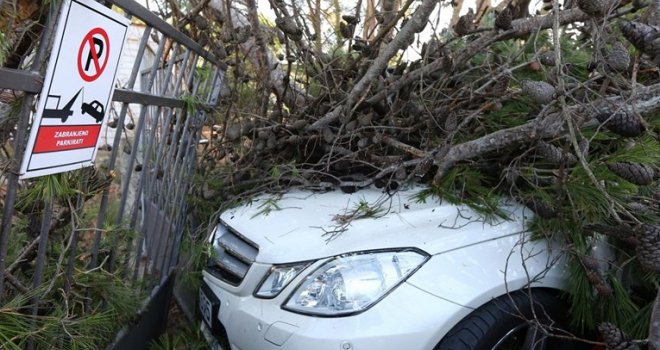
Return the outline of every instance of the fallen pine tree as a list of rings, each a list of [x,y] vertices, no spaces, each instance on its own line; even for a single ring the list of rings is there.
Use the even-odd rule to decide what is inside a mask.
[[[559,11],[559,1],[553,1],[548,14],[527,16],[527,2],[506,2],[493,9],[484,0],[477,3],[479,9],[454,18],[452,27],[423,32],[435,24],[437,0],[407,1],[396,6],[385,0],[378,11],[360,4],[346,12],[336,2],[325,17],[319,4],[270,0],[274,23],[259,17],[256,1],[240,3],[217,1],[198,2],[194,13],[174,18],[196,38],[219,54],[229,66],[222,102],[208,127],[209,142],[204,145],[197,200],[204,216],[228,203],[265,191],[282,191],[294,186],[313,188],[337,187],[349,193],[371,185],[393,191],[409,182],[429,184],[429,193],[449,201],[468,204],[485,215],[497,215],[497,203],[504,195],[516,198],[538,214],[531,227],[538,236],[561,235],[573,258],[571,303],[575,323],[585,330],[599,329],[611,348],[624,343],[620,327],[635,338],[657,343],[658,330],[648,329],[660,279],[660,189],[660,146],[657,135],[660,118],[660,17],[658,3],[635,1],[577,0]],[[603,271],[591,251],[594,235],[606,235],[619,256],[612,270]],[[417,49],[419,56],[409,60],[404,52]]]

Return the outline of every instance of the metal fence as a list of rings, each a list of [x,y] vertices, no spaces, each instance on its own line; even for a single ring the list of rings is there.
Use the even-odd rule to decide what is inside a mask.
[[[104,135],[108,137],[105,156],[98,160],[95,169],[86,169],[78,185],[80,191],[69,215],[80,215],[92,202],[97,212],[93,234],[82,237],[83,231],[73,230],[69,242],[64,274],[67,288],[72,284],[74,259],[85,256],[89,270],[101,266],[108,271],[122,271],[125,281],[140,281],[140,285],[155,288],[166,282],[177,261],[186,217],[188,193],[196,163],[196,150],[207,109],[216,103],[226,68],[224,64],[194,41],[133,0],[110,0],[102,3],[126,15],[141,34],[127,79],[120,81],[114,92],[110,127]],[[54,216],[63,215],[54,211],[53,197],[45,198],[39,212],[38,236],[21,246],[18,252],[8,255],[8,247],[17,229],[13,221],[20,189],[31,184],[18,179],[18,169],[23,155],[34,104],[41,90],[46,59],[55,31],[59,8],[52,7],[38,44],[30,56],[30,66],[17,69],[0,68],[0,89],[8,89],[23,95],[17,122],[12,133],[14,153],[2,177],[5,193],[0,236],[0,299],[35,289],[44,283],[44,268]],[[17,263],[33,255],[34,267],[31,284],[27,285],[15,276]],[[105,175],[105,180],[116,184],[104,186],[96,201],[85,201],[86,189],[99,183],[99,175]],[[101,246],[110,218],[117,228],[136,233],[132,235],[114,235],[109,246]],[[88,254],[80,254],[86,248]]]

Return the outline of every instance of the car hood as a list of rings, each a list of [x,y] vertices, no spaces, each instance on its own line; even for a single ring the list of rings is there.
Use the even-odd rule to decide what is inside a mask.
[[[350,194],[336,190],[323,193],[295,190],[276,195],[263,195],[252,200],[247,204],[225,211],[219,218],[239,234],[258,246],[257,262],[273,264],[311,260],[359,251],[398,248],[418,248],[432,255],[521,232],[525,229],[525,221],[531,217],[531,212],[520,205],[503,201],[500,208],[508,216],[508,220],[499,218],[488,220],[466,206],[449,204],[433,197],[419,202],[418,195],[424,187],[413,187],[390,195],[378,189],[369,188]]]

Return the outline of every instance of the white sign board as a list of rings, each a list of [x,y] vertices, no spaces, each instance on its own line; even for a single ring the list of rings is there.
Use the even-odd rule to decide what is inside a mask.
[[[39,99],[24,157],[21,165],[20,178],[27,178],[68,171],[92,165],[96,155],[101,128],[106,118],[111,101],[116,72],[124,43],[129,20],[92,0],[65,0],[60,17],[54,45],[52,50],[44,83]]]

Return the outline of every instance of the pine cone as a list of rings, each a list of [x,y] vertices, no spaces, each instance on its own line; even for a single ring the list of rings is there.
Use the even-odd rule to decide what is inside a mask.
[[[597,270],[600,268],[598,259],[590,255],[583,255],[578,257],[580,261],[586,269],[593,270]]]
[[[355,25],[345,24],[344,22],[340,22],[340,34],[341,34],[343,38],[348,39],[352,38],[353,36]]]
[[[509,87],[511,79],[511,75],[507,74],[502,74],[497,78],[489,91],[493,94],[497,96],[500,96],[505,95]]]
[[[620,177],[636,185],[648,185],[653,182],[654,174],[654,169],[645,164],[632,162],[618,162],[616,163],[608,164],[608,169]]]
[[[394,174],[394,178],[398,180],[405,180],[407,177],[407,173],[405,169],[406,168],[400,167]]]
[[[620,28],[623,34],[626,38],[629,41],[638,49],[651,57],[651,59],[657,61],[660,57],[660,28],[642,23],[637,21],[633,22],[628,21],[620,23]]]
[[[237,44],[242,44],[246,42],[251,37],[252,33],[251,29],[252,29],[250,25],[247,25],[242,27],[238,27],[234,29],[234,38]]]
[[[548,51],[543,53],[542,53],[538,56],[539,60],[540,63],[547,66],[555,66],[556,62],[556,56],[554,52],[555,51]]]
[[[353,25],[358,24],[359,20],[358,18],[352,15],[342,15],[342,19],[348,23]]]
[[[302,39],[303,32],[296,24],[292,18],[276,18],[275,21],[277,27],[290,37],[293,41],[298,41]]]
[[[527,95],[540,104],[546,104],[552,101],[555,97],[556,90],[551,84],[542,81],[538,81],[524,80],[522,83],[522,92]]]
[[[660,272],[660,227],[643,223],[635,234],[639,241],[636,251],[640,264],[646,268],[657,273]]]
[[[447,117],[444,124],[445,131],[451,132],[452,131],[456,129],[458,125],[458,116],[454,113],[450,113]]]
[[[370,49],[369,47],[369,43],[365,40],[360,38],[356,38],[352,47],[355,51],[360,51],[358,52],[365,51],[366,51]]]
[[[503,30],[508,30],[513,28],[512,25],[512,15],[511,11],[509,7],[505,7],[501,12],[497,14],[495,21],[495,28]]]
[[[471,7],[469,8],[468,13],[460,17],[457,22],[454,26],[454,32],[460,37],[469,34],[475,28],[474,19],[475,14]]]
[[[540,142],[538,146],[538,150],[540,155],[548,161],[556,165],[563,164],[565,161],[569,166],[577,163],[577,159],[575,155],[568,153],[564,154],[562,149],[551,144],[544,142]]]
[[[625,137],[635,137],[639,136],[646,131],[645,126],[639,121],[637,117],[631,114],[622,112],[613,115],[609,113],[601,113],[596,115],[596,119],[605,125],[606,128],[613,132]]]
[[[612,288],[606,280],[602,276],[597,270],[586,268],[586,274],[587,278],[598,294],[600,296],[606,297],[611,296],[613,292]]]
[[[620,42],[617,41],[609,51],[604,56],[605,62],[608,68],[613,71],[618,72],[624,72],[628,70],[630,64],[631,58],[629,53],[625,46]]]
[[[415,176],[421,178],[425,176],[432,167],[434,162],[432,157],[427,157],[421,161],[415,168],[412,173],[414,177]]]
[[[608,9],[610,3],[606,0],[577,0],[577,4],[580,9],[586,14],[593,17],[600,17],[604,15]]]
[[[598,325],[598,329],[605,343],[608,350],[639,350],[639,346],[629,341],[628,337],[622,331],[612,324],[607,322],[605,322]]]

